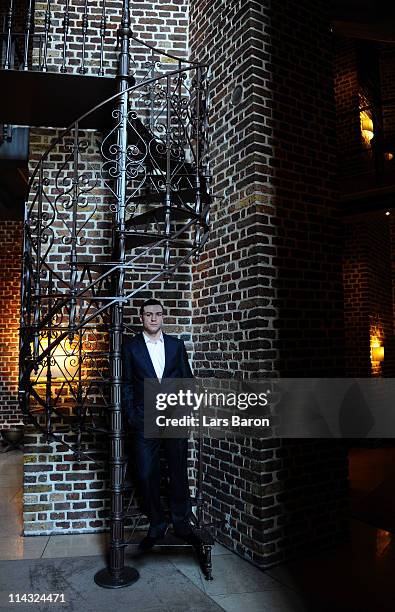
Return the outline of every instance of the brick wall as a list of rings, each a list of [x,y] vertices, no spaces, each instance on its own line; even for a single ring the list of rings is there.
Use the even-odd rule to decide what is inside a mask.
[[[100,24],[102,13],[102,3],[97,1],[89,1],[87,5],[87,28],[85,42],[84,67],[86,74],[97,74],[100,66],[99,50],[100,46]],[[69,12],[69,26],[66,41],[66,72],[75,73],[82,67],[83,47],[83,40],[82,19],[84,11],[84,4],[79,2],[77,6],[70,3]],[[65,11],[64,2],[51,2],[50,22],[49,27],[50,39],[48,44],[47,61],[49,71],[58,71],[63,61],[63,23]],[[116,31],[119,26],[119,16],[122,4],[121,0],[116,0],[106,5],[106,35],[104,41],[104,71],[106,76],[114,75],[116,70],[116,53],[114,49],[114,40]],[[34,6],[34,20],[36,37],[33,44],[33,65],[38,66],[43,60],[45,25],[45,18],[47,6],[47,2],[36,2]]]
[[[384,152],[391,155],[385,156],[384,162],[386,175],[390,177],[393,185],[395,181],[395,94],[393,75],[395,67],[395,56],[393,45],[381,43],[380,68],[380,74],[382,91],[383,107],[383,125],[385,145],[384,146]],[[389,224],[391,260],[393,320],[392,331],[386,334],[385,360],[383,367],[385,375],[394,375],[395,367],[395,223],[394,214],[391,210],[391,216],[386,220]]]
[[[266,84],[271,75],[264,66],[265,52],[259,51],[259,41],[265,27],[258,12],[252,20],[250,3],[193,2],[191,6],[191,41],[193,56],[210,63],[212,71],[211,93],[212,99],[211,130],[211,150],[213,181],[213,191],[220,196],[212,208],[212,230],[208,247],[194,273],[194,319],[195,357],[201,374],[248,375],[263,366],[272,369],[274,331],[270,325],[275,315],[272,300],[274,294],[271,279],[275,274],[272,259],[274,252],[271,235],[273,210],[265,196],[271,192],[271,184],[265,184],[264,173],[269,171],[272,160],[272,150],[270,144],[270,117],[271,95]],[[238,85],[243,88],[242,101],[232,106],[232,93]],[[256,74],[262,74],[262,85],[258,82]],[[227,59],[224,55],[224,40],[227,44]],[[263,275],[258,274],[259,266],[263,266]],[[255,344],[259,339],[260,351]]]
[[[382,105],[382,119],[384,139],[383,146],[384,157],[383,162],[384,177],[387,184],[393,185],[395,181],[395,102],[393,77],[395,66],[395,53],[392,44],[381,43],[380,48],[380,72]]]
[[[363,218],[345,223],[344,240],[344,265],[343,269],[344,281],[345,324],[346,372],[348,376],[369,376],[371,367],[370,356],[369,302],[369,289],[368,282],[370,254],[369,250],[368,231],[367,221]]]
[[[347,374],[351,376],[361,376],[380,375],[393,376],[394,368],[393,339],[393,302],[392,289],[390,220],[383,211],[348,219],[345,226],[344,265],[345,315],[346,330]],[[371,360],[370,347],[377,343],[385,347],[385,361],[381,364]]]
[[[130,2],[131,29],[135,37],[164,51],[184,58],[187,54],[188,2],[184,0],[169,2],[147,2],[137,0]],[[94,0],[87,4],[87,28],[85,42],[84,67],[88,75],[97,74],[100,64],[100,24],[102,16],[102,3]],[[66,41],[66,56],[67,72],[77,73],[81,67],[84,41],[82,27],[83,3],[76,6],[70,4],[69,13],[69,26]],[[115,76],[117,63],[116,32],[120,24],[122,5],[122,0],[115,0],[106,5],[106,31],[104,39],[104,76]],[[51,2],[50,37],[47,61],[49,71],[57,71],[62,64],[64,36],[63,32],[64,2]],[[131,40],[131,60],[134,70],[140,71],[150,52],[137,42]],[[46,6],[46,2],[35,2],[35,15],[36,35],[43,35]],[[39,64],[42,51],[38,37],[34,44],[33,60],[35,64]],[[162,61],[171,64],[171,59],[162,57]]]
[[[377,214],[349,217],[344,225],[344,273],[346,352],[346,371],[349,376],[390,375],[393,370],[393,326],[391,314],[392,304],[390,284],[390,250],[389,221],[384,210]],[[361,147],[360,124],[358,112],[358,97],[362,105],[361,93],[370,96],[363,77],[364,68],[369,75],[369,65],[363,66],[360,47],[358,60],[358,41],[335,37],[336,54],[334,67],[337,120],[337,136],[340,172],[343,176],[343,191],[359,192],[368,186],[376,188],[388,181],[394,184],[393,159],[383,159],[384,174],[379,181],[372,182],[372,166],[361,165]],[[376,50],[377,67],[372,64],[370,70],[375,73],[380,69],[380,84],[382,103],[382,124],[384,135],[384,152],[391,152],[394,129],[393,80],[394,58],[393,45],[382,43]],[[370,344],[376,341],[385,343],[385,362],[372,364],[370,356]],[[365,160],[371,154],[365,149]],[[341,206],[347,207],[346,199]]]
[[[43,436],[29,428],[25,437],[24,456],[24,535],[38,535],[69,532],[78,533],[100,531],[108,527],[109,507],[108,480],[105,451],[94,454],[94,459],[103,463],[98,464],[85,458],[77,462],[74,454],[63,443],[47,443]],[[55,431],[63,430],[64,441],[75,444],[76,436],[66,429],[63,419],[55,419]],[[105,449],[106,441],[104,436],[85,436],[88,446]]]
[[[394,48],[392,44],[358,40],[336,36],[334,40],[335,49],[334,72],[337,116],[337,133],[339,160],[338,167],[342,190],[346,193],[362,191],[383,184],[393,185],[395,175],[395,105],[393,77],[395,62]],[[368,107],[367,111],[370,116],[374,116],[373,108],[376,108],[374,131],[383,154],[375,161],[370,144],[365,142],[361,134],[361,124],[359,108]],[[382,130],[381,137],[378,129]],[[375,176],[378,170],[379,176]]]
[[[334,62],[334,77],[337,118],[338,168],[341,189],[344,193],[359,192],[377,185],[377,173],[382,178],[383,169],[380,155],[376,157],[374,151],[374,145],[381,142],[381,132],[382,128],[386,129],[388,121],[382,118],[380,83],[381,77],[385,71],[383,60],[383,52],[385,46],[374,42],[336,36],[334,40],[335,55]],[[366,140],[366,133],[362,131],[364,114],[373,121],[374,140]]]
[[[11,425],[21,423],[21,417],[19,412],[17,395],[18,387],[19,310],[20,302],[20,280],[22,241],[22,223],[18,221],[0,221],[0,349],[2,356],[0,367],[0,429],[6,429]]]
[[[336,152],[331,41],[324,3],[305,1],[301,3],[213,2],[198,0],[191,2],[190,37],[193,55],[209,62],[212,68],[212,150],[213,190],[222,197],[213,210],[213,229],[206,253],[194,270],[193,297],[195,358],[199,374],[231,377],[302,376],[335,376],[344,373],[341,351],[343,340],[341,261],[341,229],[336,218],[335,201]],[[332,441],[295,442],[241,438],[205,441],[205,492],[208,498],[207,518],[227,519],[230,531],[216,528],[218,540],[263,568],[319,544],[328,544],[343,533],[347,491],[347,462],[345,445]],[[241,85],[242,93],[238,103],[236,88]]]
[[[335,53],[333,70],[336,105],[336,131],[339,157],[338,162],[338,170],[339,174],[345,182],[344,191],[350,190],[348,183],[350,175],[360,174],[361,152],[361,131],[359,109],[359,89],[356,57],[355,40],[341,37],[335,37],[334,42]]]
[[[368,278],[369,290],[369,317],[371,345],[378,343],[386,348],[385,361],[381,364],[372,360],[371,370],[373,375],[379,375],[394,376],[393,331],[392,279],[391,274],[391,249],[389,221],[384,212],[382,210],[371,218],[369,225],[369,258],[368,268],[369,274]]]
[[[387,44],[381,43],[380,64],[380,71],[383,106],[383,127],[385,136],[393,143],[395,136],[395,89],[393,77],[395,62],[395,51],[392,44]]]

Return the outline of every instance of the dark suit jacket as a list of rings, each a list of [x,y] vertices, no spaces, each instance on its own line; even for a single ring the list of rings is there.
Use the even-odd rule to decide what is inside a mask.
[[[131,338],[124,334],[122,347],[123,361],[123,372],[122,401],[124,412],[131,424],[142,421],[144,404],[144,379],[157,379],[156,374],[142,332]],[[190,368],[184,342],[163,332],[165,355],[165,366],[162,379],[194,378]]]

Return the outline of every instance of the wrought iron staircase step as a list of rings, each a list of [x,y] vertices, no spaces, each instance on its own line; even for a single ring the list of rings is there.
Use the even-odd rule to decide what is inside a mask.
[[[171,236],[167,236],[163,234],[159,234],[127,231],[125,234],[125,250],[127,251],[135,248],[147,246],[151,244],[153,245],[160,241],[168,240],[171,245],[175,246],[189,248],[194,247],[191,241],[184,240],[180,238],[174,239],[173,240]]]
[[[84,412],[87,411],[86,414],[91,416],[91,409],[109,410],[111,404],[90,404],[88,405],[84,404],[79,406],[80,410]],[[77,409],[77,402],[67,402],[69,403],[53,404],[47,406],[52,409],[60,412],[63,410]],[[41,405],[37,410],[44,410]],[[95,415],[94,416],[95,419],[102,418]],[[65,414],[65,418],[73,418],[66,415]]]
[[[65,401],[60,404],[52,404],[51,407],[56,409],[60,409],[64,408],[67,409],[71,409],[75,408],[79,405],[76,400],[68,400],[70,401]],[[96,408],[101,409],[108,409],[110,404],[102,403],[96,403],[98,404],[91,403],[87,404],[86,401],[78,406],[83,410],[88,409]],[[65,379],[61,379],[62,381]]]
[[[173,203],[175,201],[181,203],[193,203],[196,201],[197,189],[191,188],[185,188],[187,189],[172,190],[170,196]],[[157,192],[152,192],[136,196],[130,199],[130,201],[136,204],[143,203],[164,203],[166,196],[166,191],[159,191]],[[207,203],[211,202],[211,196],[204,191],[200,195],[202,202]]]
[[[90,425],[86,425],[84,428],[85,431],[88,431],[94,433],[98,433],[107,434],[110,432],[110,428],[98,427],[97,427]]]
[[[171,177],[171,190],[175,193],[184,190],[195,190],[196,174],[190,175],[178,172]],[[147,184],[152,184],[156,191],[161,192],[165,190],[165,176],[160,172],[156,173],[147,174]],[[205,176],[199,174],[201,193],[205,193],[207,190],[207,184]]]
[[[163,206],[153,208],[143,213],[135,215],[127,220],[125,225],[127,229],[131,227],[149,223],[151,222],[164,221],[167,208]],[[170,209],[170,218],[176,220],[186,220],[199,217],[194,211],[184,208],[180,208],[172,206]]]
[[[95,271],[101,273],[105,273],[105,268],[114,268],[114,272],[118,271],[119,268],[124,268],[127,272],[128,268],[135,270],[134,271],[138,270],[145,271],[149,270],[153,271],[162,269],[162,266],[159,264],[145,264],[136,264],[132,262],[125,261],[124,265],[118,261],[112,261],[94,262],[80,259],[76,263],[77,267],[84,267],[88,268],[92,271]],[[98,295],[97,298],[108,298],[108,295]]]
[[[139,519],[143,518],[144,514],[136,510],[137,511],[133,511],[129,512],[128,511],[124,512],[124,515],[123,515],[125,519]],[[123,486],[123,492],[129,492],[133,487],[134,489],[133,485],[129,485],[131,486]]]
[[[110,385],[112,381],[110,379],[106,378],[101,378],[103,379],[89,379],[89,387],[96,385]]]
[[[193,526],[192,529],[193,533],[198,537],[201,543],[202,544],[208,546],[213,546],[215,543],[214,539],[210,532],[204,527],[197,527]]]
[[[49,72],[6,70],[0,70],[0,88],[3,92],[1,114],[2,123],[43,127],[67,127],[79,116],[95,107],[98,103],[110,97],[116,93],[115,79],[109,77]],[[89,115],[80,124],[80,128],[100,128],[107,124],[111,115],[112,106],[105,105]]]

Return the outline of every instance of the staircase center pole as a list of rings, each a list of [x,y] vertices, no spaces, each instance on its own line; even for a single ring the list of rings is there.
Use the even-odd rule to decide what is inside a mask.
[[[124,436],[122,422],[121,393],[122,377],[122,358],[121,354],[123,327],[123,305],[122,300],[124,293],[124,269],[120,266],[115,278],[114,287],[119,300],[111,309],[110,351],[111,389],[110,452],[110,482],[111,500],[110,533],[111,538],[109,566],[95,574],[95,582],[100,586],[108,588],[118,588],[130,585],[137,581],[139,577],[137,570],[124,565],[124,518],[122,497],[124,458]],[[113,255],[121,265],[125,260],[125,223],[126,169],[127,129],[128,95],[127,90],[129,84],[129,55],[130,17],[129,0],[123,0],[122,19],[119,31],[120,50],[118,63],[117,90],[120,95],[117,99],[116,116],[118,123],[117,133],[116,174],[114,189],[116,195],[115,230],[113,234]]]

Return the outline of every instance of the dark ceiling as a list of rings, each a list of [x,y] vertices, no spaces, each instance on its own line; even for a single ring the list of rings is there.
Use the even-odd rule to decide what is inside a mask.
[[[334,24],[335,32],[342,35],[355,38],[360,38],[388,42],[395,41],[395,2],[391,2],[380,0],[333,0],[330,4],[331,8],[331,16]]]

